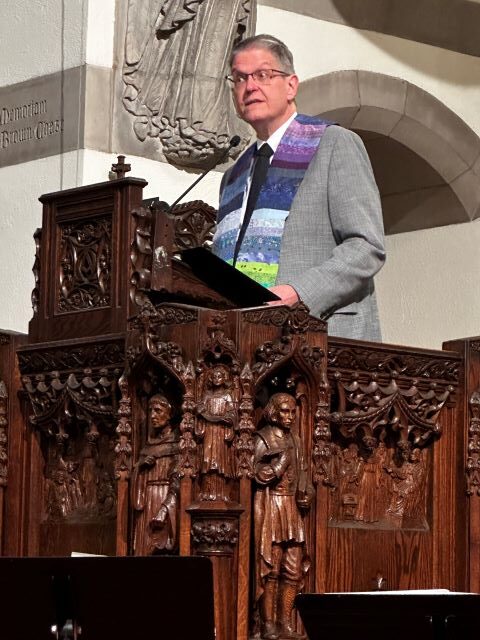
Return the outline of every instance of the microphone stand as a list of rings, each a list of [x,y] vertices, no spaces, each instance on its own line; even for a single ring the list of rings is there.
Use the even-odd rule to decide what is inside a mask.
[[[200,175],[166,210],[167,213],[172,213],[173,209],[207,174],[214,169],[217,165],[226,160],[231,149],[239,145],[241,141],[240,136],[236,135],[231,138],[227,147],[223,154],[221,156],[219,160],[214,162],[214,164],[206,170],[200,174]]]

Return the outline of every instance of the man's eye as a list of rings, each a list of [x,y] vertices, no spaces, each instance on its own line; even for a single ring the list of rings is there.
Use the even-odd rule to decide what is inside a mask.
[[[260,70],[256,72],[256,77],[257,75],[258,80],[262,81],[266,80],[269,76],[269,75],[268,71],[264,70]]]

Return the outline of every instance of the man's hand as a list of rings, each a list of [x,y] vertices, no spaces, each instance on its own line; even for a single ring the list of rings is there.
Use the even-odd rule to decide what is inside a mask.
[[[285,305],[292,306],[299,302],[299,297],[296,291],[292,286],[288,285],[278,285],[273,287],[270,287],[270,291],[279,296],[280,300],[271,301],[267,304],[272,305]]]

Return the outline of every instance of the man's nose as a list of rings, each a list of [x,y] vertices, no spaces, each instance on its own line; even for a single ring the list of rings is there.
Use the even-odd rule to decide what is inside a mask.
[[[248,75],[246,79],[246,90],[248,91],[252,91],[258,88],[258,84],[254,79],[252,75]]]

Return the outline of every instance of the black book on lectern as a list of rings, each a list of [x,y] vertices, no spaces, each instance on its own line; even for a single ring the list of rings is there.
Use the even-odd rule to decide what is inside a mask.
[[[151,557],[0,558],[0,638],[7,640],[89,640],[137,640],[151,638],[185,640],[214,640],[213,584],[211,560],[201,557]]]
[[[280,299],[276,294],[244,274],[204,247],[195,247],[181,251],[181,259],[191,267],[194,274],[213,290],[226,297],[239,307],[247,307],[260,306],[268,302]]]
[[[466,640],[478,637],[480,627],[480,595],[449,592],[445,590],[441,592],[390,592],[319,594],[301,594],[296,597],[295,603],[305,627],[309,640]]]

